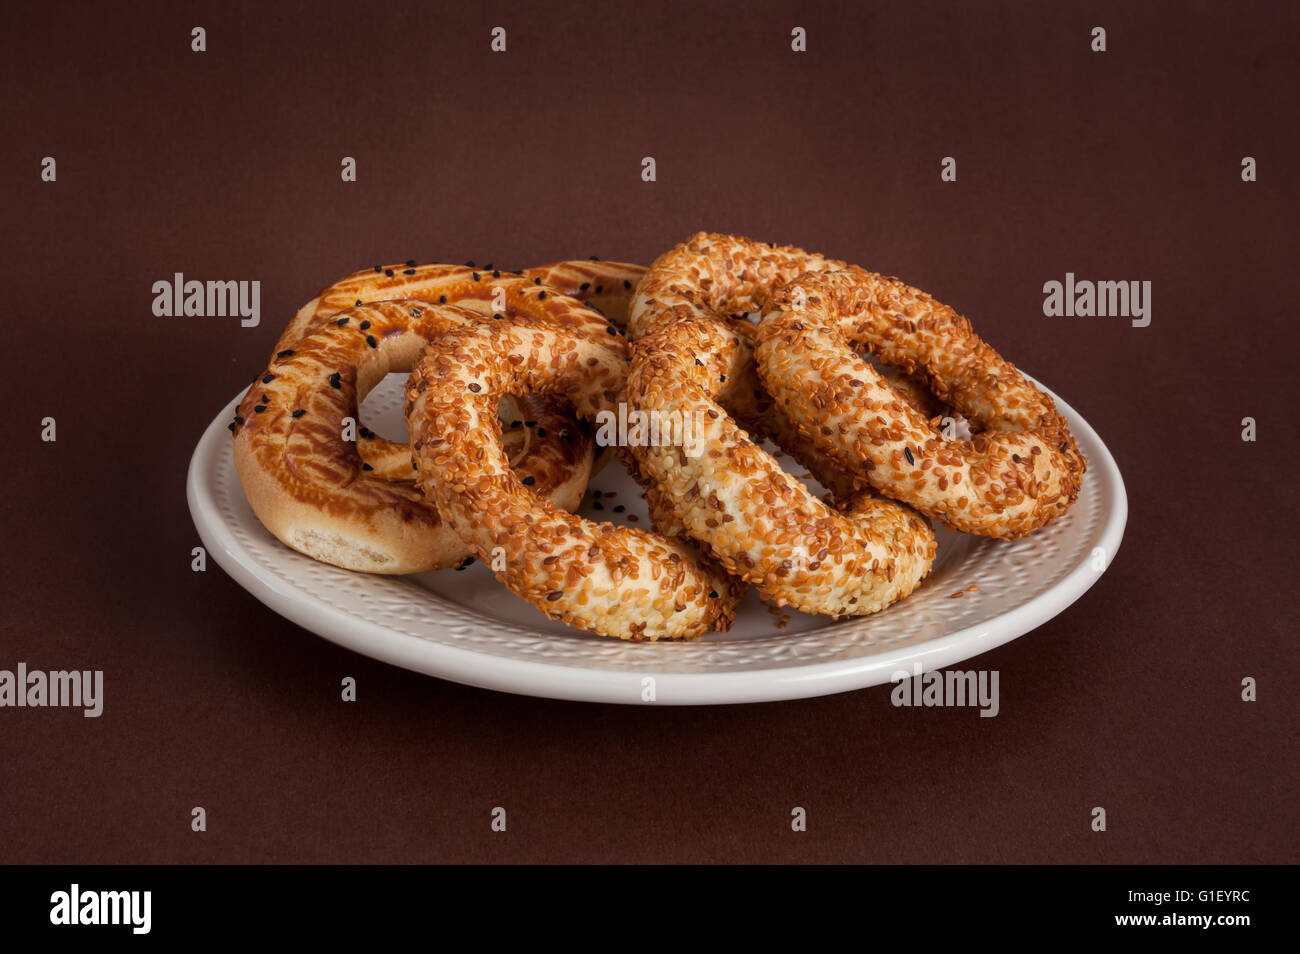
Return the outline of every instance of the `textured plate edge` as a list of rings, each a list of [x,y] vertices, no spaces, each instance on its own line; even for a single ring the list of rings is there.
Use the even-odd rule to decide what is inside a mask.
[[[1089,473],[1099,480],[1104,524],[1096,543],[1109,554],[1101,571],[1092,570],[1086,558],[1062,580],[1022,606],[974,626],[932,640],[872,655],[856,665],[842,661],[733,673],[661,674],[646,670],[618,672],[503,658],[412,638],[319,602],[305,600],[295,587],[260,575],[240,556],[241,548],[220,516],[209,478],[215,471],[215,457],[225,445],[227,424],[243,394],[237,395],[206,428],[195,449],[187,472],[186,493],[191,516],[207,552],[238,584],[273,611],[332,643],[392,665],[475,687],[561,700],[639,705],[709,705],[780,701],[834,694],[888,683],[893,673],[920,663],[924,672],[977,656],[1031,632],[1071,606],[1106,572],[1119,550],[1127,521],[1127,493],[1117,464],[1097,432],[1059,396],[1039,384],[1055,400],[1076,438],[1081,435],[1090,446]],[[655,703],[641,701],[642,679],[650,675],[655,679]]]

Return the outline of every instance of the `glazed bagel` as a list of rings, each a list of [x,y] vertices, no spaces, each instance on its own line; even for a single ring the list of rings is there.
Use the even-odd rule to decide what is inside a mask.
[[[694,421],[699,437],[693,452],[681,446],[641,446],[633,449],[640,467],[666,493],[685,528],[726,570],[754,585],[765,600],[811,613],[846,616],[870,614],[911,593],[929,571],[937,546],[927,522],[903,506],[865,492],[841,502],[843,510],[829,508],[786,472],[724,410],[723,404],[732,404],[741,362],[750,360],[742,337],[726,324],[697,317],[682,317],[673,324],[663,323],[633,345],[627,389],[627,403],[658,421]]]
[[[903,282],[857,268],[801,275],[771,300],[757,333],[759,373],[780,409],[802,428],[817,449],[842,467],[862,470],[875,488],[958,531],[1005,539],[1021,537],[1059,518],[1076,500],[1086,462],[1052,400],[977,335],[966,318]],[[864,348],[886,363],[923,378],[932,392],[963,414],[978,432],[971,440],[949,440],[887,386],[858,352]]]
[[[578,415],[593,421],[601,411],[614,411],[623,394],[627,365],[627,344],[621,337],[503,321],[459,328],[431,341],[408,382],[406,413],[418,470],[415,483],[457,533],[511,590],[549,615],[578,628],[628,640],[691,639],[711,629],[729,628],[742,587],[684,542],[633,528],[593,522],[562,510],[531,492],[511,469],[499,443],[501,429],[495,408],[504,394],[541,393],[567,398]]]
[[[621,327],[634,287],[646,270],[643,266],[625,263],[588,260],[564,261],[520,271],[453,265],[405,263],[362,270],[332,284],[300,309],[274,346],[277,356],[295,348],[299,342],[327,326],[344,309],[385,300],[422,300],[429,303],[457,305],[489,316],[498,311],[496,304],[504,300],[506,317],[549,320],[556,309],[544,303],[558,295],[581,300]],[[357,440],[360,457],[373,468],[374,475],[396,480],[410,479],[410,443],[390,441],[363,429]],[[507,448],[513,460],[528,452],[527,431],[507,435]],[[530,419],[542,412],[534,407],[524,410]]]
[[[383,479],[359,456],[344,431],[344,418],[356,419],[360,401],[388,373],[409,371],[428,339],[451,328],[494,321],[469,310],[414,301],[390,301],[348,308],[275,360],[242,401],[233,423],[235,466],[251,507],[267,529],[288,546],[320,561],[353,570],[390,574],[422,572],[463,563],[471,553],[411,482]],[[584,493],[593,455],[591,436],[554,402],[526,404],[537,417],[519,425],[534,434],[519,467],[524,480],[561,507],[576,507]],[[577,329],[604,328],[603,318],[562,296],[551,320],[556,326]],[[404,476],[415,476],[408,448]]]

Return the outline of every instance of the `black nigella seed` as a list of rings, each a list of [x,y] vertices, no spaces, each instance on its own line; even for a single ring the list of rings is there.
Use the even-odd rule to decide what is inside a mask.
[[[277,352],[276,357],[278,359],[282,359],[294,355],[296,352],[292,349],[287,349]]]
[[[600,260],[599,256],[594,255],[590,255],[592,256],[589,256],[589,260],[595,261],[599,261]]]
[[[600,295],[603,291],[603,287],[602,285],[598,285],[595,288],[595,292]]]
[[[413,275],[416,273],[414,268],[408,268],[403,271],[403,274],[409,275]]]
[[[612,335],[616,335],[620,334],[619,330],[614,326],[611,325],[607,327],[607,333]]]
[[[382,271],[382,266],[377,265],[373,267],[375,272],[378,273]]]
[[[363,303],[361,299],[357,299],[355,302],[355,307],[360,307]]]
[[[363,462],[362,469],[365,471],[372,471],[373,467],[368,463]]]
[[[233,433],[237,430],[237,424],[233,422],[228,425],[228,429]]]
[[[341,372],[335,372],[329,376],[329,384],[335,389],[341,388]]]
[[[604,506],[598,501],[593,501],[592,505],[593,509],[598,510],[604,510]]]
[[[411,316],[418,318],[422,316],[422,310],[418,308],[412,308],[410,312]]]
[[[414,268],[416,265],[416,261],[413,259],[407,260],[405,264],[410,268]]]
[[[703,366],[703,362],[700,359],[696,358],[694,363],[698,366]]]
[[[563,595],[563,591],[559,590],[555,590],[548,594],[547,599],[548,601],[553,602],[561,599]]]
[[[445,295],[441,295],[439,301],[440,304],[446,304],[447,300],[447,296]]]
[[[589,282],[584,282],[579,286],[579,290],[584,292],[588,290],[591,286]]]
[[[518,428],[522,426],[523,422],[519,420],[512,421],[510,426],[513,428]]]
[[[413,462],[412,465],[413,470],[418,471],[418,463]]]
[[[269,397],[265,393],[261,395],[261,403],[265,405],[270,403]]]
[[[276,377],[276,375],[268,372],[262,378],[262,383],[271,383]]]
[[[465,267],[474,268],[475,264],[473,260],[470,260],[465,263]]]
[[[914,465],[915,463],[915,459],[909,447],[905,447],[904,452],[905,452],[905,456],[909,464]]]
[[[481,385],[475,382],[473,382],[468,385],[468,389],[474,393],[479,393],[481,390]]]
[[[639,522],[639,517],[635,514],[628,514],[627,518],[629,522]]]
[[[241,425],[244,423],[244,419],[241,415],[235,414],[234,419],[235,423]]]
[[[364,426],[360,428],[360,433],[362,437],[366,439],[370,439],[374,437],[374,433]]]
[[[532,486],[535,482],[535,477],[531,476],[525,476],[522,480],[523,485],[528,486]]]
[[[625,512],[625,505],[616,505],[612,510],[616,513],[621,513]]]
[[[481,280],[481,276],[477,271],[472,273],[473,280],[477,282]]]
[[[494,278],[499,278],[500,276],[500,270],[496,270],[494,269],[492,273]]]
[[[566,429],[562,429],[559,433],[560,438],[566,441],[570,439],[570,433],[567,428]]]
[[[593,490],[593,498],[599,498],[603,496],[602,491],[598,490]]]
[[[629,280],[624,280],[624,288],[629,290],[633,287]]]
[[[724,374],[720,375],[720,382],[725,382],[726,380],[726,376],[727,375]]]
[[[260,413],[266,410],[267,406],[264,404],[259,404],[254,407],[254,413]]]
[[[537,420],[525,420],[525,426],[531,428],[537,425]]]
[[[483,271],[493,270],[494,268],[493,263],[488,263],[483,266]]]
[[[494,313],[492,317],[497,320],[503,320],[505,316],[499,313]]]
[[[349,323],[350,318],[347,316],[339,318],[336,323],[338,327],[342,327]]]
[[[537,430],[537,436],[540,438],[544,438],[547,433],[546,429],[543,427],[538,427]]]
[[[371,322],[368,320],[363,320],[359,326],[360,330],[368,330],[371,326]]]
[[[296,409],[290,414],[294,418],[298,418],[306,414],[306,409]]]
[[[393,269],[385,269],[384,274],[388,277],[393,277],[394,273]]]
[[[709,598],[714,599],[719,598],[719,593],[715,590],[711,590],[709,594]]]
[[[372,349],[377,347],[377,339],[372,335],[368,335],[366,339],[367,343]]]
[[[547,292],[543,291],[539,293],[539,300],[544,300],[547,296]]]
[[[534,281],[534,284],[540,285],[541,281],[540,277],[535,277],[533,281]]]

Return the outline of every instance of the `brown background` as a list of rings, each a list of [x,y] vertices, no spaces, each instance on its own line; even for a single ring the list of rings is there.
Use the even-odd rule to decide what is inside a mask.
[[[794,4],[530,4],[483,13],[477,5],[339,5],[5,4],[1,18],[6,349],[0,667],[105,669],[106,713],[96,721],[69,710],[0,710],[0,860],[25,862],[778,860],[793,861],[1281,862],[1297,860],[1295,690],[1295,344],[1297,6],[1293,4]],[[1001,714],[891,708],[888,687],[792,703],[705,709],[606,707],[508,696],[429,679],[350,654],[275,616],[213,566],[195,575],[183,478],[192,448],[211,417],[257,371],[289,314],[334,277],[378,261],[475,259],[513,267],[590,254],[643,262],[701,227],[799,244],[903,277],[971,316],[986,339],[1068,399],[1106,439],[1126,478],[1132,509],[1123,548],[1102,581],[1059,618],[971,665],[1001,670]],[[151,283],[173,275],[263,281],[263,323],[153,317]],[[1152,280],[1153,323],[1042,317],[1042,284],[1070,271],[1082,278]],[[488,832],[493,805],[509,808],[509,834]],[[489,53],[489,29],[507,26],[509,53]],[[360,702],[339,702],[341,676],[358,677]],[[789,832],[791,806],[809,809],[809,832]],[[339,182],[343,155],[358,158],[359,183]],[[1242,676],[1259,679],[1259,703],[1239,701]],[[208,833],[189,832],[191,806],[207,807]],[[1089,51],[1092,26],[1108,28],[1109,53]],[[792,26],[807,27],[809,53],[789,51]],[[940,183],[939,160],[957,157],[959,182]],[[1109,832],[1089,831],[1092,806],[1108,808]],[[1242,156],[1258,158],[1259,182],[1240,181]],[[44,155],[58,158],[58,183],[38,179]],[[193,25],[207,27],[208,52],[189,51]],[[58,443],[38,440],[45,415],[58,418]],[[1259,420],[1258,443],[1239,440],[1245,415]],[[644,155],[658,159],[658,182],[639,180]]]

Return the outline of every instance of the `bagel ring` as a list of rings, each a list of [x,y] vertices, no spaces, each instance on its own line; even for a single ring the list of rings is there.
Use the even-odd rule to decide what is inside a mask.
[[[637,286],[628,311],[628,337],[635,341],[661,328],[694,316],[719,323],[735,335],[737,350],[726,391],[727,411],[749,430],[766,436],[801,463],[836,500],[850,499],[869,486],[857,470],[847,470],[816,452],[805,436],[777,411],[758,378],[753,353],[755,326],[745,315],[760,310],[768,298],[787,281],[809,271],[844,268],[845,263],[791,246],[777,246],[737,236],[699,232],[657,258]]]
[[[840,616],[866,615],[910,594],[928,573],[937,547],[928,522],[904,507],[865,491],[839,503],[842,509],[832,509],[813,496],[724,411],[740,362],[750,359],[740,336],[723,324],[696,316],[658,327],[633,345],[627,389],[628,402],[654,420],[695,419],[705,452],[692,454],[677,446],[639,446],[634,452],[642,468],[667,494],[685,528],[728,571],[754,585],[765,600],[806,612]]]
[[[905,283],[857,268],[803,275],[775,296],[757,329],[759,373],[780,409],[806,432],[817,449],[845,468],[862,469],[875,488],[958,531],[1005,539],[1019,538],[1063,515],[1076,499],[1086,462],[1052,400],[977,335],[966,318]],[[882,361],[923,377],[932,391],[983,430],[970,440],[949,440],[887,387],[859,353],[866,348]]]
[[[624,324],[631,293],[646,270],[643,265],[595,260],[561,261],[522,271],[503,271],[490,266],[480,270],[471,265],[418,265],[413,262],[358,271],[332,284],[300,309],[275,344],[276,357],[296,349],[297,343],[327,326],[332,319],[348,308],[385,300],[422,300],[429,303],[457,305],[489,316],[500,311],[495,306],[504,301],[506,317],[547,317],[547,310],[534,292],[546,291],[582,301],[619,325]],[[357,442],[361,459],[372,466],[374,476],[406,481],[411,475],[409,442],[387,440],[362,427]],[[528,451],[532,430],[515,430],[508,438],[511,460],[518,460]],[[527,420],[547,412],[543,402],[525,399],[521,412]]]
[[[471,554],[411,482],[384,479],[359,457],[352,441],[345,439],[344,418],[354,418],[365,395],[391,371],[409,371],[427,341],[447,328],[494,321],[469,310],[417,301],[387,301],[345,309],[275,362],[244,398],[233,422],[235,465],[250,505],[266,528],[288,546],[321,561],[353,570],[390,574],[422,572],[462,563]],[[563,507],[576,507],[585,491],[594,444],[584,429],[554,402],[538,411],[536,435],[520,465],[525,480]],[[566,297],[554,296],[549,322],[559,327],[603,331],[607,324],[593,311]],[[406,476],[413,476],[414,465],[407,450]],[[529,296],[542,293],[529,282]]]
[[[581,629],[628,640],[688,639],[731,626],[742,587],[686,543],[636,528],[594,522],[561,510],[528,490],[510,468],[499,442],[500,424],[495,410],[503,394],[542,393],[566,397],[578,415],[591,420],[623,399],[627,365],[627,343],[619,336],[508,322],[491,322],[450,331],[430,343],[408,382],[406,411],[418,473],[415,482],[456,532],[511,590],[550,616]]]

